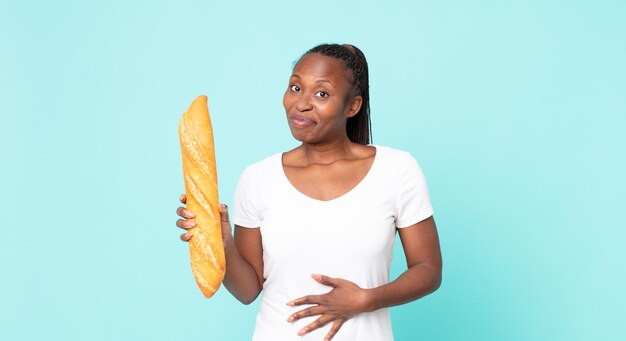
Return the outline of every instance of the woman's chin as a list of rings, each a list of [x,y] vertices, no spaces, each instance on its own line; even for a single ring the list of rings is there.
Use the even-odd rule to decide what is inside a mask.
[[[292,133],[293,138],[298,141],[304,143],[310,143],[310,139],[305,136],[304,136],[301,134],[296,134]]]
[[[294,139],[303,143],[310,143],[311,138],[310,134],[307,134],[303,132],[299,129],[294,129],[290,127],[291,133]]]

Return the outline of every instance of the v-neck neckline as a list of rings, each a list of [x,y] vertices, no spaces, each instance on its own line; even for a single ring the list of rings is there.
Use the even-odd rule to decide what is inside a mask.
[[[304,193],[297,188],[289,179],[286,174],[285,169],[283,163],[283,157],[284,153],[277,153],[278,164],[280,168],[281,177],[285,182],[287,186],[301,196],[308,200],[324,204],[328,204],[342,200],[346,197],[350,196],[360,188],[364,186],[372,176],[375,170],[377,164],[380,157],[380,146],[372,145],[368,145],[375,148],[375,152],[374,159],[367,172],[363,178],[354,186],[350,189],[344,193],[334,198],[327,200],[318,199],[310,196]]]

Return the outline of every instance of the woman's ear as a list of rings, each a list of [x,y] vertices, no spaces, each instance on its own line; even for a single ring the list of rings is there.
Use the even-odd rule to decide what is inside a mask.
[[[358,113],[361,107],[363,100],[362,96],[355,96],[352,100],[352,101],[345,116],[349,118],[352,117]]]

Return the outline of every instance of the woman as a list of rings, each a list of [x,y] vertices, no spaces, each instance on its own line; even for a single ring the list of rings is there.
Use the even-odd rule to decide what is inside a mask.
[[[388,307],[413,301],[436,290],[440,286],[442,263],[437,233],[425,180],[417,163],[410,154],[387,147],[370,145],[368,67],[363,52],[351,45],[326,44],[315,47],[303,55],[294,67],[283,101],[291,133],[302,144],[293,150],[271,156],[248,167],[242,174],[235,194],[233,216],[235,231],[232,237],[227,207],[221,204],[223,238],[227,264],[224,285],[241,302],[248,304],[264,291],[252,340],[393,340]],[[388,278],[395,232],[400,234],[408,269],[391,283]],[[183,218],[194,218],[193,213],[179,206],[176,213]],[[180,218],[175,225],[188,230],[194,223]],[[180,238],[187,242],[193,235],[184,232]],[[186,199],[183,194],[180,199],[184,204]]]

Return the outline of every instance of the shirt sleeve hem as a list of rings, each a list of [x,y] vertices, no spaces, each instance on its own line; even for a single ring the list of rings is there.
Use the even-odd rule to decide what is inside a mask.
[[[251,221],[249,220],[233,219],[232,221],[233,225],[235,225],[246,228],[259,228],[260,226],[260,222]]]
[[[426,219],[432,216],[434,212],[432,208],[433,207],[431,207],[414,215],[409,218],[398,221],[397,220],[396,227],[399,228],[404,228],[409,227]]]

